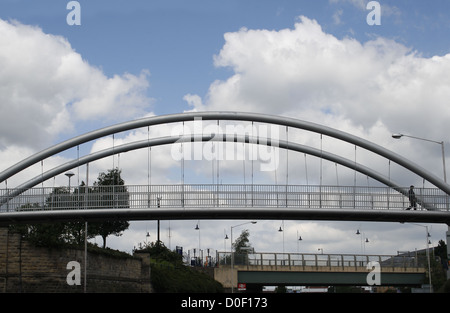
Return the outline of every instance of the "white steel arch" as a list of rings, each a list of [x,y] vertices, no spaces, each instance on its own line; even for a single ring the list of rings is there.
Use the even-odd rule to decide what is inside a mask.
[[[322,125],[287,117],[256,113],[240,112],[189,112],[187,113],[181,113],[150,117],[126,122],[110,126],[83,134],[60,143],[39,152],[19,162],[0,173],[0,183],[30,166],[58,153],[96,139],[117,133],[143,127],[188,121],[193,121],[197,119],[211,120],[251,121],[290,127],[309,131],[335,138],[365,149],[394,162],[416,174],[428,181],[446,193],[450,195],[450,185],[429,171],[400,155],[372,142],[348,133]],[[363,169],[353,161],[353,165],[346,166],[354,169],[373,177],[367,173],[367,168]],[[383,183],[394,188],[397,186],[390,181],[383,181]],[[314,155],[317,151],[309,147],[310,152]],[[114,154],[120,153],[117,147],[114,147]],[[338,156],[327,154],[334,160]],[[349,163],[343,159],[338,157],[340,162]],[[288,143],[288,149],[293,150],[289,148],[294,143]],[[73,168],[80,164],[77,159],[77,164],[70,168]],[[26,186],[30,185],[32,187],[31,183],[27,181]],[[37,181],[40,179],[32,179],[33,183]],[[202,138],[206,140],[211,140],[211,138]],[[324,150],[320,154],[326,154]],[[376,173],[370,170],[371,174]],[[309,150],[304,147],[301,149]],[[164,139],[160,138],[155,141]]]

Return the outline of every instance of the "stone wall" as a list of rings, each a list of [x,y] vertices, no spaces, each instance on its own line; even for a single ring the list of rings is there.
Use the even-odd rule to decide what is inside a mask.
[[[84,292],[85,287],[84,280],[84,250],[37,247],[22,239],[20,234],[9,232],[7,228],[0,228],[0,292],[66,292],[71,293]],[[92,252],[88,252],[87,259],[86,292],[151,292],[149,258],[149,254],[143,254],[125,257],[110,256]],[[68,275],[71,281],[79,273],[80,284],[69,285],[67,281]],[[73,260],[80,264],[79,270],[68,265]]]

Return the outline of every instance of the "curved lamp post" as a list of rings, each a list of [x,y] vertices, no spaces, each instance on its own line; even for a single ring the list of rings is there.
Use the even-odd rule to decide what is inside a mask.
[[[441,145],[442,153],[443,170],[443,174],[444,182],[447,183],[446,173],[445,156],[445,150],[444,141],[436,141],[418,137],[396,133],[398,134],[392,134],[392,138],[396,139],[400,139],[403,137],[407,137],[420,140],[434,143],[439,144]],[[447,240],[447,245],[449,245],[450,241],[450,226],[449,224],[448,229],[448,230],[446,234]],[[447,279],[450,279],[450,270],[448,270],[447,273]],[[450,249],[448,249],[447,253],[447,257],[450,258]],[[448,203],[447,204],[447,211],[449,210]],[[430,274],[431,276],[431,271]]]

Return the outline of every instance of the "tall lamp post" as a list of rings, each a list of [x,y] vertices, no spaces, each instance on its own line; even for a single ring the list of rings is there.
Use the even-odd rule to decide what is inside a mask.
[[[369,240],[366,236],[364,232],[362,234],[359,229],[357,229],[356,234],[357,235],[361,235],[361,253],[364,254],[366,253],[365,250],[366,252],[365,248],[365,244],[369,242]]]
[[[424,225],[417,224],[413,223],[408,223],[412,225],[424,227],[426,231],[426,255],[428,264],[429,280],[429,289],[430,293],[432,293],[431,274],[430,256],[429,249],[429,239],[430,235],[428,230],[428,226]]]
[[[444,141],[436,141],[418,137],[408,135],[400,134],[392,134],[393,139],[399,139],[403,137],[407,137],[420,140],[434,143],[442,145],[441,146],[442,154],[443,170],[443,174],[444,182],[447,183],[446,171],[445,158],[445,150]],[[450,226],[449,224],[448,229],[446,234],[447,242],[447,246],[449,245],[450,241]],[[450,249],[447,249],[447,257],[450,261]],[[450,270],[447,270],[447,279],[450,279]],[[447,204],[447,212],[448,210],[448,202]]]
[[[441,145],[442,153],[443,171],[444,178],[444,182],[447,182],[446,175],[445,155],[445,150],[444,141],[436,141],[418,137],[402,134],[392,134],[392,137],[395,139],[400,139],[403,137],[407,137],[420,140],[434,143],[439,144]]]
[[[69,186],[68,184],[69,189],[69,193],[70,195],[71,183],[71,177],[75,175],[74,173],[69,171],[70,172],[66,172],[65,174],[69,179]]]
[[[234,270],[234,253],[232,248],[233,242],[233,228],[248,224],[255,224],[258,222],[254,221],[250,221],[252,222],[248,222],[240,224],[233,226],[231,226],[231,230],[230,234],[231,238],[231,249],[230,247],[231,253],[231,288],[233,294],[234,292],[234,286],[233,282]]]
[[[197,226],[196,224],[195,230],[198,230],[199,234],[198,247],[199,258],[201,261],[200,263],[202,264],[202,256],[199,254],[201,253],[200,250],[201,252],[200,247],[200,229],[199,225],[200,223],[198,220]]]

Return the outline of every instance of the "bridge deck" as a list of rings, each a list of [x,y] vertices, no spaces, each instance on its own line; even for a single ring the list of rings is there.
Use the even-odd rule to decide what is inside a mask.
[[[231,259],[231,254],[227,252],[217,252],[218,265],[215,269],[215,278],[230,289],[232,282],[236,288],[237,282],[251,284],[274,285],[367,285],[366,277],[374,268],[374,262],[378,267],[381,278],[381,285],[420,285],[424,280],[427,264],[426,256],[417,254],[405,255],[366,255],[332,254],[281,253],[262,253],[234,254],[233,265]]]
[[[18,220],[27,218],[36,219],[40,216],[50,219],[64,218],[77,216],[84,219],[110,217],[136,219],[168,219],[209,218],[280,218],[293,219],[297,218],[336,219],[343,217],[360,220],[381,220],[404,221],[424,221],[442,223],[450,222],[449,204],[450,198],[438,188],[415,188],[416,209],[407,210],[410,205],[407,188],[396,190],[389,187],[277,185],[202,184],[180,184],[176,185],[138,185],[116,186],[96,186],[71,188],[70,193],[67,187],[49,188],[45,187],[22,190],[16,189],[0,189],[0,220]]]
[[[337,254],[288,253],[270,252],[262,252],[254,253],[250,252],[248,253],[233,253],[233,265],[242,269],[253,270],[281,270],[285,271],[291,269],[297,270],[301,269],[305,270],[318,269],[316,270],[355,271],[367,271],[367,266],[372,262],[378,262],[382,271],[418,271],[423,272],[427,266],[427,259],[425,255],[414,253],[397,255]],[[218,266],[231,266],[231,252],[219,252],[217,254]]]

